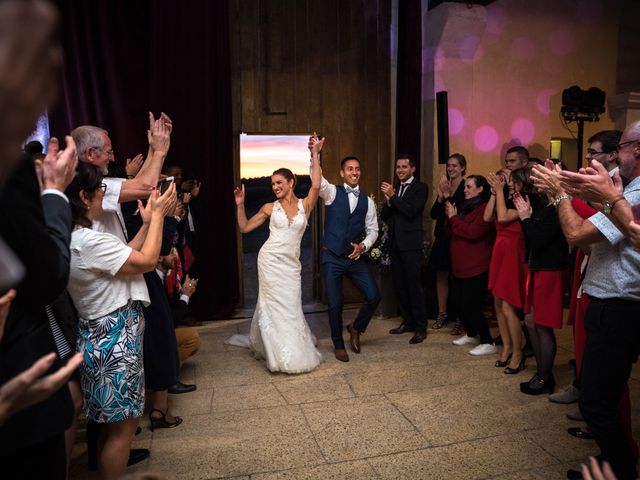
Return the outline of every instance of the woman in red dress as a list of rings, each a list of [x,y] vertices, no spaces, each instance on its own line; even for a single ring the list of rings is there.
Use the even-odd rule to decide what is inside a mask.
[[[494,303],[498,325],[503,344],[500,357],[495,363],[495,367],[505,367],[504,374],[515,374],[524,369],[524,357],[522,351],[522,329],[517,310],[525,307],[525,283],[527,276],[527,268],[525,262],[526,247],[523,232],[511,197],[510,188],[506,187],[511,173],[507,170],[502,170],[496,174],[490,173],[487,179],[491,188],[491,194],[484,213],[484,222],[495,222],[497,234],[490,265],[488,286],[494,297]]]

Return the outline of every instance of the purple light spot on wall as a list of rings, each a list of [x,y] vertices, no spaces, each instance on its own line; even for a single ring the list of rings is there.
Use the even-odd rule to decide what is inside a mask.
[[[451,107],[448,111],[448,115],[449,131],[450,135],[457,135],[463,130],[465,123],[464,115],[459,110]]]
[[[512,56],[519,60],[532,60],[536,53],[536,49],[535,45],[531,39],[527,37],[519,37],[513,40],[511,47]]]
[[[486,32],[497,35],[502,33],[506,24],[507,20],[507,14],[504,8],[495,6],[491,6],[487,8],[487,15]]]
[[[538,93],[536,100],[536,105],[539,112],[546,115],[550,114],[550,97],[555,94],[556,94],[556,90],[552,89],[544,89]]]
[[[482,126],[475,131],[474,138],[474,144],[480,151],[485,152],[489,152],[495,150],[498,143],[498,136],[497,132],[493,127],[489,126]]]
[[[530,144],[535,136],[535,128],[533,124],[529,119],[523,118],[519,118],[512,123],[511,130],[511,134],[512,138],[517,139],[523,144]]]
[[[472,60],[474,57],[480,43],[480,37],[475,35],[471,35],[463,39],[459,47],[459,57],[463,60]]]
[[[566,56],[574,50],[575,44],[575,39],[573,33],[565,29],[558,29],[551,33],[548,40],[550,49],[552,53],[558,56]]]

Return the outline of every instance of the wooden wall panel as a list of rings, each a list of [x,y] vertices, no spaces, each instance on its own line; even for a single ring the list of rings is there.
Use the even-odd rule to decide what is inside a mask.
[[[275,134],[300,134],[315,129],[328,136],[326,157],[329,178],[336,179],[340,159],[347,154],[362,156],[368,167],[379,171],[383,161],[385,170],[389,165],[390,111],[389,85],[390,15],[390,0],[326,0],[319,2],[308,0],[232,0],[231,44],[234,73],[234,105],[239,113],[234,133]]]

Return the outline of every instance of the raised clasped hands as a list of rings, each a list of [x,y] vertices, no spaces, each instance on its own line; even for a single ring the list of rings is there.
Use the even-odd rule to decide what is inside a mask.
[[[592,167],[581,168],[578,173],[564,170],[559,173],[561,185],[567,193],[587,201],[594,202],[599,202],[612,199],[622,194],[624,188],[620,176],[616,172],[612,178],[605,167],[596,160],[592,160]]]
[[[321,140],[318,136],[316,132],[315,132],[309,137],[308,148],[313,156],[313,154],[319,154],[321,151],[325,140],[324,136]]]
[[[243,183],[240,187],[236,187],[234,190],[234,196],[235,202],[237,206],[243,205],[245,200],[245,192],[244,185]]]
[[[513,197],[513,201],[517,211],[520,220],[524,220],[531,217],[533,212],[528,197],[522,197],[519,193],[515,193]]]

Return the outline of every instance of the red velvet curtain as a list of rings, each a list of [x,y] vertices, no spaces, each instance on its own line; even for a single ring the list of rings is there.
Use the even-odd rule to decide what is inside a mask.
[[[92,124],[108,129],[118,160],[146,151],[147,112],[167,112],[174,122],[171,149],[165,162],[182,166],[185,178],[196,178],[203,181],[199,199],[206,215],[199,218],[197,236],[202,247],[198,258],[200,280],[197,293],[193,298],[193,309],[200,319],[228,318],[239,299],[235,215],[232,195],[233,177],[231,118],[231,84],[229,50],[228,1],[191,0],[187,2],[139,0],[101,0],[89,2],[77,0],[58,0],[62,20],[61,39],[65,54],[60,102],[50,113],[51,134],[61,136],[80,124]]]

